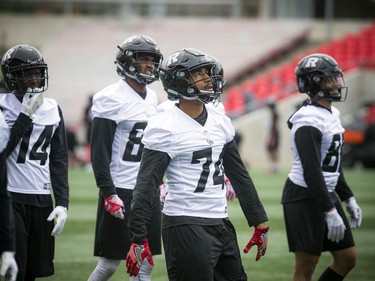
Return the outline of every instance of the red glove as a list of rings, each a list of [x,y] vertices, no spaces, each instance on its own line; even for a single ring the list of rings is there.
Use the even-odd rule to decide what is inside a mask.
[[[268,239],[268,233],[269,227],[261,228],[255,227],[254,233],[244,249],[244,253],[248,253],[252,247],[252,246],[257,245],[258,249],[258,251],[256,257],[256,261],[257,261],[262,257],[260,256],[264,256],[267,249]]]
[[[120,219],[124,219],[124,212],[125,212],[124,208],[124,204],[122,200],[117,196],[119,195],[112,195],[104,199],[105,206],[105,210],[111,214],[112,215]]]
[[[151,251],[149,247],[148,241],[147,239],[141,244],[131,243],[130,249],[127,255],[126,260],[127,273],[132,277],[133,276],[137,276],[143,261],[146,257],[151,266],[154,266],[152,255]]]

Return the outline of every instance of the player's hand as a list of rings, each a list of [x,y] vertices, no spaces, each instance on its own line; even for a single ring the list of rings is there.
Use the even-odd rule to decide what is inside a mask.
[[[57,220],[52,232],[51,233],[52,236],[56,236],[60,234],[62,231],[64,227],[67,217],[67,211],[66,207],[58,206],[50,213],[50,214],[48,218],[47,219],[48,221],[52,221],[56,216],[57,218]]]
[[[14,252],[6,251],[5,251],[1,254],[0,261],[0,276],[7,278],[4,280],[15,281],[17,276],[18,271],[18,267],[14,257]]]
[[[327,238],[332,241],[334,242],[338,242],[344,238],[345,230],[346,228],[343,221],[341,217],[338,213],[336,209],[333,209],[326,214],[326,220],[328,229],[328,233]]]
[[[104,202],[105,206],[105,210],[115,217],[120,219],[124,219],[124,214],[125,212],[124,208],[124,204],[122,200],[117,196],[119,195],[112,195],[106,198],[105,198]]]
[[[347,210],[349,214],[351,219],[350,223],[350,227],[353,229],[359,228],[361,224],[362,218],[362,213],[361,209],[357,203],[355,198],[353,197],[351,197],[345,201]]]
[[[151,266],[155,266],[154,265],[152,254],[149,246],[147,238],[142,244],[131,243],[130,249],[127,255],[126,260],[127,273],[132,277],[133,276],[137,276],[142,264],[143,260],[146,258]]]
[[[23,98],[21,112],[29,116],[30,118],[35,113],[42,104],[43,102],[43,93],[34,93],[26,92]]]
[[[230,181],[226,176],[225,178],[226,194],[226,196],[227,200],[232,201],[237,198],[237,196]]]
[[[261,228],[259,227],[255,227],[254,232],[250,240],[244,249],[244,253],[248,253],[252,247],[252,246],[257,245],[257,252],[256,259],[254,260],[258,261],[261,257],[265,255],[267,249],[268,241],[268,234],[269,226]]]

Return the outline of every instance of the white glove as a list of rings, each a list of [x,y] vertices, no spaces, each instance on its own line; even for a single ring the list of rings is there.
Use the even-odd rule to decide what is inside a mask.
[[[332,241],[334,242],[338,242],[344,238],[345,230],[346,228],[344,224],[343,220],[339,214],[338,213],[336,209],[333,209],[326,214],[326,220],[328,229],[328,233],[327,238]]]
[[[56,236],[60,234],[64,227],[67,217],[67,210],[66,208],[61,206],[57,206],[51,213],[47,219],[48,221],[52,221],[56,215],[57,219],[56,224],[51,234],[52,236]]]
[[[353,197],[351,197],[345,201],[347,210],[349,214],[351,219],[350,224],[351,229],[355,229],[360,227],[362,219],[362,213],[361,209],[357,203],[355,198]]]
[[[23,98],[21,112],[22,112],[30,117],[32,117],[32,116],[42,104],[43,102],[43,93],[34,93],[26,92]]]
[[[231,201],[237,198],[237,196],[230,181],[226,176],[225,178],[226,194],[226,198]]]
[[[3,252],[0,258],[0,276],[3,277],[7,276],[7,280],[11,281],[15,281],[17,276],[18,271],[18,267],[14,257],[14,252],[4,251],[6,252]]]

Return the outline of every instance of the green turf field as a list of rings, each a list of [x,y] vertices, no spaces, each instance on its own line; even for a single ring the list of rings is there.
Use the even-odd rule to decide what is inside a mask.
[[[54,277],[39,279],[48,281],[57,280],[83,281],[87,279],[96,265],[97,258],[92,256],[98,188],[96,188],[93,174],[78,169],[70,171],[70,205],[67,221],[63,232],[56,240],[55,273]],[[254,248],[249,254],[243,256],[243,261],[249,280],[266,281],[283,281],[290,280],[294,265],[294,255],[288,252],[283,220],[282,207],[280,203],[280,196],[287,172],[283,172],[277,175],[271,175],[261,171],[252,171],[252,176],[269,217],[270,230],[269,235],[269,244],[267,253],[259,262],[255,262]],[[368,281],[375,280],[375,184],[375,170],[355,170],[345,170],[347,179],[356,195],[357,200],[363,211],[362,227],[354,232],[358,253],[358,259],[357,266],[345,280],[358,281]],[[250,238],[252,231],[247,225],[237,201],[229,203],[229,215],[236,228],[241,248],[243,248]],[[167,281],[167,276],[163,256],[156,256],[155,261],[155,268],[153,272],[153,281]],[[330,262],[329,254],[323,254],[313,279],[317,279],[319,274]],[[111,280],[129,280],[123,262]]]

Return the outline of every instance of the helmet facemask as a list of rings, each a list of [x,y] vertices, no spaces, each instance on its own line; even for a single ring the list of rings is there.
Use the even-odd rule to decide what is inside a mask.
[[[214,65],[213,66],[211,70],[212,73],[211,76],[213,83],[215,92],[219,92],[221,94],[223,93],[223,89],[226,83],[226,81],[224,78],[224,72],[223,68],[221,64],[215,57],[211,56],[210,57],[210,58]]]
[[[341,72],[333,75],[316,75],[312,76],[311,80],[311,84],[314,85],[312,90],[308,94],[313,98],[317,97],[318,98],[322,98],[330,100],[332,102],[342,102],[346,100],[348,88],[344,81],[343,75]]]
[[[8,50],[3,56],[1,62],[1,69],[4,79],[4,81],[9,90],[22,95],[27,92],[32,93],[40,93],[46,91],[48,87],[48,68],[40,52],[35,47],[28,45],[17,45]]]
[[[343,74],[336,61],[331,57],[325,54],[318,53],[307,56],[300,61],[297,66],[295,72],[296,73],[297,85],[299,92],[308,94],[311,99],[317,99],[321,98],[326,99],[332,102],[341,102],[346,100],[348,88],[344,81]]]
[[[190,48],[186,48],[175,52],[164,60],[159,72],[161,81],[165,90],[168,95],[168,99],[174,101],[179,99],[192,100],[197,100],[205,104],[218,100],[222,91],[223,79],[213,71],[215,64],[210,57],[206,55],[202,52],[196,49]],[[199,77],[193,77],[197,75]]]
[[[146,85],[150,84],[159,79],[158,72],[159,67],[160,63],[160,57],[156,57],[154,54],[140,53],[134,53],[131,51],[126,51],[127,55],[131,58],[131,62],[128,68],[128,71],[124,71],[126,76],[136,80],[141,84]],[[153,73],[147,74],[141,72],[140,67],[141,64],[153,64],[154,68]],[[142,61],[142,59],[139,59],[144,55],[149,55],[155,58],[155,62]]]
[[[193,100],[198,100],[203,103],[206,104],[211,102],[215,102],[221,94],[221,89],[218,85],[220,80],[216,75],[216,81],[212,75],[212,65],[206,66],[200,66],[193,69],[187,71],[189,78],[187,80],[188,86],[186,90],[187,95],[183,96],[184,99]],[[203,68],[208,69],[208,77],[197,80],[194,80],[194,73],[198,71],[199,72]],[[207,89],[199,89],[197,84],[203,81],[207,81],[209,78],[210,82],[204,82]],[[208,88],[213,88],[209,90]]]
[[[10,82],[14,91],[19,92],[26,93],[38,93],[45,92],[48,87],[48,71],[47,67],[38,67],[34,68],[24,69],[17,71],[9,72],[11,75]]]
[[[119,49],[116,55],[115,63],[117,67],[117,72],[119,76],[132,78],[142,85],[146,85],[150,84],[159,79],[158,70],[163,58],[162,54],[160,52],[159,48],[154,40],[144,35],[134,36],[129,38],[121,44],[118,48]],[[152,73],[147,74],[141,72],[140,65],[144,64],[153,64],[154,66]],[[142,59],[142,56],[149,56],[154,58],[153,62],[146,60]]]

